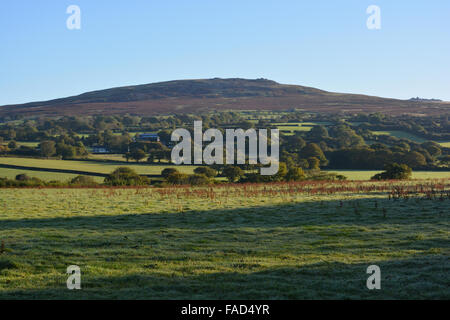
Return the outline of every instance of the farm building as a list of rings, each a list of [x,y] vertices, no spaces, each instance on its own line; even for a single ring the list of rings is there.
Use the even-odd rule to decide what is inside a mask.
[[[92,149],[92,153],[97,154],[106,154],[110,153],[110,151],[107,147],[103,146],[93,146]]]
[[[160,142],[160,138],[159,138],[158,134],[150,133],[144,133],[146,134],[142,134],[136,135],[135,140],[135,141],[144,142]]]

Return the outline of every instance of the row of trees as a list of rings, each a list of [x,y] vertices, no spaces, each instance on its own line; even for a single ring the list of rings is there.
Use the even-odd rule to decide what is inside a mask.
[[[202,120],[205,128],[218,127],[223,130],[229,127],[270,127],[274,121],[260,118],[258,122],[251,122],[245,119],[241,113],[231,112],[213,114],[191,115],[187,114],[162,117],[114,116],[66,117],[55,119],[44,119],[28,120],[18,124],[11,122],[0,126],[0,139],[7,141],[15,139],[23,141],[39,139],[40,143],[38,148],[19,146],[13,141],[0,147],[0,152],[27,156],[60,157],[66,159],[87,156],[86,147],[103,146],[113,153],[123,154],[126,160],[157,162],[170,159],[170,138],[172,129],[179,126],[191,127],[194,120]],[[308,132],[297,132],[293,135],[281,135],[281,161],[291,167],[296,166],[304,170],[321,168],[340,169],[381,169],[388,163],[403,163],[415,169],[431,169],[440,166],[448,166],[449,150],[433,142],[417,143],[393,137],[373,135],[367,128],[382,128],[397,125],[419,131],[423,128],[433,130],[438,134],[443,134],[448,128],[448,118],[417,118],[407,117],[393,118],[379,114],[354,116],[346,119],[336,115],[325,115],[308,121],[321,120],[331,124],[326,126],[316,125]],[[159,133],[162,143],[150,143],[134,142],[130,134],[124,131],[121,135],[112,130],[150,130],[149,124],[160,128]],[[300,112],[280,113],[279,121],[296,121],[307,120],[308,116]],[[78,135],[76,132],[89,131],[89,135]]]
[[[236,166],[223,166],[222,173],[229,182],[250,183],[273,182],[288,181],[286,182],[308,180],[345,180],[345,177],[334,174],[325,174],[314,171],[305,172],[302,168],[294,167],[288,168],[285,163],[280,163],[280,170],[275,176],[262,176],[256,173],[251,172],[247,172]],[[46,182],[34,177],[30,177],[25,174],[18,174],[14,180],[4,178],[0,178],[0,187],[33,187],[52,186],[59,187],[63,186],[82,187],[96,187],[100,185],[92,177],[86,176],[78,176],[67,182],[55,181]],[[167,168],[163,170],[161,174],[167,184],[174,185],[192,185],[196,186],[217,183],[214,179],[218,174],[218,171],[209,167],[199,167],[194,170],[194,174],[188,174],[182,173],[174,168]],[[126,167],[119,167],[106,177],[103,184],[109,186],[148,186],[151,182],[149,178],[138,174],[133,169]],[[412,172],[411,168],[404,164],[398,164],[394,163],[386,166],[385,171],[372,177],[373,180],[400,179],[410,179]]]

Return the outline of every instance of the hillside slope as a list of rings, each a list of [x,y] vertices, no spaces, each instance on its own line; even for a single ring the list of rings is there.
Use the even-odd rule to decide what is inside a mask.
[[[450,103],[388,99],[384,98],[363,95],[334,93],[304,86],[280,84],[274,81],[263,79],[250,80],[244,79],[216,79],[182,80],[114,88],[90,92],[75,96],[47,101],[5,106],[0,106],[0,116],[13,115],[35,116],[44,115],[129,114],[151,115],[185,112],[196,112],[210,110],[282,110],[301,109],[314,112],[343,112],[347,113],[368,112],[380,112],[394,114],[437,114],[448,113],[450,109]]]

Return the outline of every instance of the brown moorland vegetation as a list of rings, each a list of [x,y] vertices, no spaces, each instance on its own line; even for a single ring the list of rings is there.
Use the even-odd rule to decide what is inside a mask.
[[[250,80],[244,79],[216,79],[186,80],[181,80],[115,88],[90,92],[75,96],[47,101],[5,106],[0,106],[0,116],[13,115],[38,116],[83,115],[106,114],[131,114],[150,115],[174,113],[194,113],[204,111],[243,110],[266,110],[279,111],[297,109],[326,113],[354,113],[365,112],[370,113],[381,112],[393,115],[405,114],[418,115],[437,115],[450,112],[450,102],[401,100],[354,94],[334,93],[304,86],[280,84],[274,81],[263,79]]]

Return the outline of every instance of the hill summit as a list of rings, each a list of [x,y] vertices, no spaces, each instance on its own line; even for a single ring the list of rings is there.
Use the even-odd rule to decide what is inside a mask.
[[[421,101],[389,99],[364,95],[335,93],[305,86],[281,84],[267,79],[213,78],[214,79],[179,80],[114,88],[89,92],[80,95],[52,100],[0,107],[0,116],[20,114],[27,116],[51,115],[126,114],[124,113],[144,115],[179,113],[188,113],[204,111],[237,110],[283,110],[302,109],[306,111],[317,112],[349,113],[370,112],[425,114],[436,113],[443,111],[448,112],[450,104],[433,101]]]

